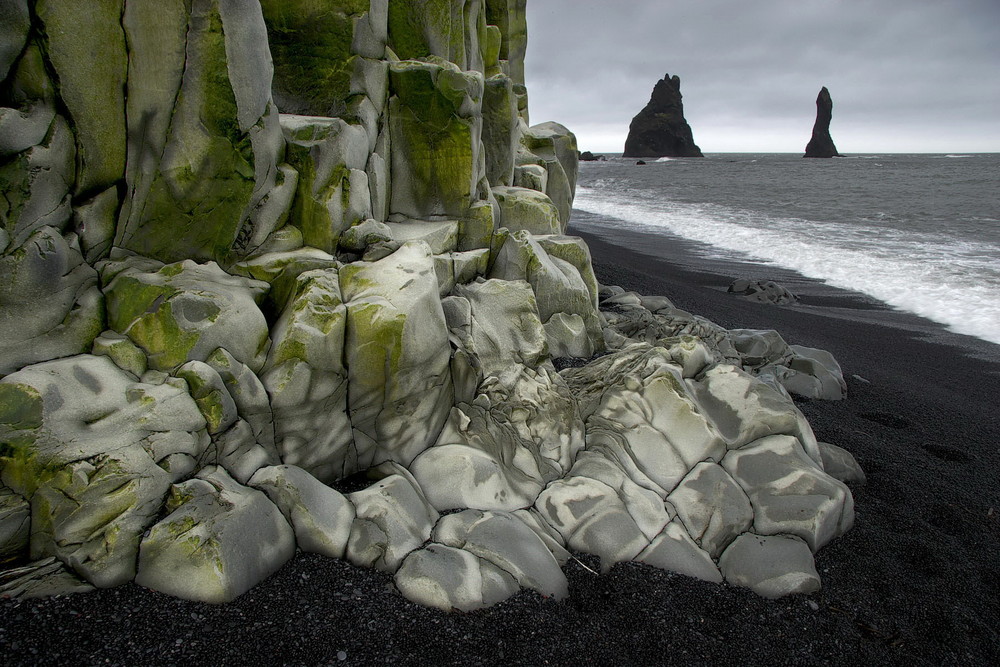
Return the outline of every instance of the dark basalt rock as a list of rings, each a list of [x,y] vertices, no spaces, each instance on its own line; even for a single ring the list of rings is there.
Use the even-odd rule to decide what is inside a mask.
[[[788,304],[798,302],[798,297],[787,289],[773,281],[765,280],[737,279],[728,287],[728,292],[740,295],[747,299],[763,303],[780,304]]]
[[[607,160],[606,156],[599,154],[594,154],[589,151],[584,151],[580,153],[579,160],[582,161],[605,161]]]
[[[649,104],[632,120],[623,156],[627,157],[703,157],[702,153],[694,141],[691,129],[684,117],[679,77],[667,75],[655,85]]]
[[[829,130],[832,117],[832,99],[827,88],[823,86],[816,100],[817,114],[810,142],[808,143],[804,157],[811,158],[827,158],[840,156],[830,134]]]

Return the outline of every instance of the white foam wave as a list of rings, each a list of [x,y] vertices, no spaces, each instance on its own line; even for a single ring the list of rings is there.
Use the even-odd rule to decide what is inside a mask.
[[[757,213],[704,204],[688,204],[663,200],[643,192],[611,192],[579,187],[575,206],[582,210],[621,221],[625,226],[641,231],[664,230],[677,236],[703,243],[736,256],[787,268],[838,287],[862,292],[891,305],[938,322],[955,331],[1000,344],[1000,271],[995,260],[1000,248],[947,242],[895,230],[877,229],[830,223],[774,218]]]
[[[661,157],[656,160],[656,162],[660,163],[661,162],[667,162],[672,161],[675,159],[668,157]]]

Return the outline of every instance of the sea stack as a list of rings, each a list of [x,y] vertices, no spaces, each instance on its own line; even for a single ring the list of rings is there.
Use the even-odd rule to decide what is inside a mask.
[[[823,158],[840,157],[833,141],[829,130],[832,117],[832,99],[827,88],[823,86],[816,100],[817,114],[811,139],[807,146],[804,158]]]
[[[684,117],[679,76],[666,74],[655,86],[649,103],[632,121],[623,156],[630,157],[703,157],[702,152],[694,142],[691,129]]]

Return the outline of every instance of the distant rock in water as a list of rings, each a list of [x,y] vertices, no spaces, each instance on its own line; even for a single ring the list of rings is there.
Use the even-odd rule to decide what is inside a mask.
[[[600,154],[596,154],[596,155],[589,151],[584,151],[580,154],[579,159],[581,161],[605,161],[607,160],[606,156]]]
[[[649,104],[632,120],[623,156],[628,158],[633,157],[703,157],[702,153],[694,141],[691,129],[684,117],[679,77],[667,75],[655,85]]]
[[[830,134],[829,130],[832,117],[832,99],[827,88],[823,86],[816,100],[817,114],[810,142],[808,143],[804,157],[811,158],[822,158],[839,157],[839,154]]]

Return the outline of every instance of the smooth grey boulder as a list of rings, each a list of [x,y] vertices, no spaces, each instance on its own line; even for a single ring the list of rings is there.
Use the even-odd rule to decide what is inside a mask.
[[[7,157],[13,156],[43,143],[55,118],[55,109],[45,103],[36,103],[24,109],[0,107],[0,156]]]
[[[711,556],[694,541],[679,519],[674,519],[664,529],[635,559],[648,565],[714,583],[721,583],[723,578]]]
[[[340,263],[332,254],[309,246],[302,247],[301,234],[296,227],[285,227],[273,236],[288,232],[291,247],[261,254],[231,266],[228,270],[231,274],[259,280],[269,284],[270,288],[262,304],[264,312],[270,317],[277,317],[286,307],[297,289],[298,277],[307,271],[339,268]]]
[[[527,128],[522,124],[521,135],[521,151],[517,159],[519,164],[539,164],[546,169],[545,192],[557,208],[561,225],[559,232],[564,232],[569,221],[576,190],[576,184],[578,173],[578,149],[575,135],[559,123],[547,122]]]
[[[501,215],[499,224],[507,228],[512,232],[525,231],[535,235],[561,234],[562,230],[558,210],[546,193],[530,189],[514,187],[499,186],[491,189],[500,206]]]
[[[393,572],[397,570],[407,554],[419,547],[430,538],[432,528],[440,516],[426,499],[418,483],[406,469],[396,464],[389,463],[372,470],[370,474],[383,477],[366,489],[348,494],[348,499],[357,509],[347,545],[346,556],[353,564]]]
[[[195,478],[172,487],[167,509],[170,513],[152,528],[142,541],[138,562],[137,584],[184,599],[212,603],[230,602],[275,572],[294,555],[295,541],[293,530],[276,506],[262,492],[239,484],[220,468],[210,467],[201,471]]]
[[[394,239],[391,229],[386,225],[373,219],[368,219],[351,227],[342,234],[339,243],[340,247],[347,250],[358,252],[363,252],[370,244],[387,241]]]
[[[257,372],[262,368],[270,342],[267,323],[258,305],[269,288],[266,283],[226,274],[216,263],[198,264],[189,260],[166,265],[130,258],[121,262],[104,264],[103,271],[110,328],[127,336],[148,354],[150,368],[168,371],[188,361],[205,359],[217,348],[224,347],[235,357]]]
[[[696,465],[669,495],[666,500],[674,507],[682,524],[698,545],[713,558],[717,558],[736,537],[750,529],[754,522],[754,510],[746,493],[726,471],[716,463],[703,462]]]
[[[52,227],[43,227],[33,234],[23,246],[0,256],[0,330],[4,331],[0,344],[0,377],[30,364],[89,351],[94,339],[104,327],[104,302],[97,284],[98,273],[85,262],[78,249],[72,246]]]
[[[774,599],[793,594],[807,594],[820,590],[821,583],[808,545],[800,539],[781,535],[764,536],[746,533],[736,539],[719,558],[719,567],[727,582],[733,585],[749,588],[762,597]]]
[[[344,495],[322,483],[303,469],[289,465],[265,467],[257,471],[249,481],[249,485],[265,492],[272,502],[276,504],[294,530],[296,542],[299,549],[336,558],[344,558],[355,515],[355,507]]]
[[[255,440],[265,450],[273,450],[275,441],[272,410],[264,385],[250,367],[236,359],[225,348],[219,348],[211,353],[206,360],[207,364],[219,374],[225,384],[226,389],[236,405],[237,414],[250,425]]]
[[[721,464],[745,490],[753,507],[753,531],[761,535],[785,534],[798,536],[815,552],[831,540],[850,529],[854,521],[854,508],[852,495],[843,483],[827,475],[817,463],[807,455],[798,439],[790,436],[768,436],[746,447],[727,454]]]
[[[416,603],[446,611],[472,611],[494,605],[506,599],[518,591],[519,587],[514,577],[491,563],[465,550],[433,543],[424,548],[414,551],[407,556],[395,574],[394,583],[404,597]]]
[[[559,600],[568,596],[568,582],[552,553],[538,535],[515,515],[502,512],[485,512],[473,510],[468,510],[442,517],[438,522],[431,537],[433,541],[456,548],[460,548],[492,563],[515,578],[521,587],[534,589],[544,596]]]
[[[824,471],[833,478],[843,482],[855,482],[861,484],[865,484],[867,480],[865,473],[852,454],[845,449],[829,443],[819,442]]]

